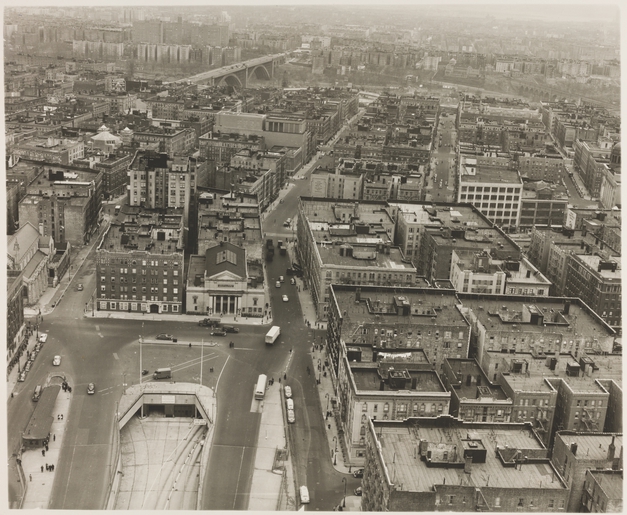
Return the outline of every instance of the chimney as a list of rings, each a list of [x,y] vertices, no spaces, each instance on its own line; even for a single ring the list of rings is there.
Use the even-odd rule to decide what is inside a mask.
[[[578,445],[577,443],[573,442],[572,442],[570,446],[571,453],[576,456]]]
[[[607,461],[613,461],[614,459],[616,447],[615,446],[615,437],[613,434],[612,439],[612,440],[608,448],[607,457]]]
[[[618,460],[616,460],[616,470],[623,470],[623,446],[621,446],[621,447]]]
[[[472,469],[472,456],[470,455],[466,456],[465,457],[464,471],[466,474],[470,474]]]

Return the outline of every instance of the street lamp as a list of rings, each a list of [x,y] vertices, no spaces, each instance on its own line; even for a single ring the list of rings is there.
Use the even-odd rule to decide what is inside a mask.
[[[344,484],[344,493],[343,504],[343,508],[347,507],[346,506],[346,478],[344,477],[343,476],[342,480]]]

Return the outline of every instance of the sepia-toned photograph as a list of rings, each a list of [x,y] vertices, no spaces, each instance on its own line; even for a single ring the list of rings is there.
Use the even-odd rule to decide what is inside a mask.
[[[428,3],[420,1],[270,2],[128,2],[117,5],[9,0],[3,6],[6,262],[7,500],[2,510],[142,510],[421,512],[623,512],[621,224],[621,11],[618,3]]]

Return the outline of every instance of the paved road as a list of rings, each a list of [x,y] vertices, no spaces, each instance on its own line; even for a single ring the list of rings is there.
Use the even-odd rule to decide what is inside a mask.
[[[455,128],[455,119],[453,115],[440,115],[437,131],[436,142],[436,148],[431,157],[431,173],[427,180],[426,191],[426,201],[449,202],[454,202],[456,199],[455,185],[456,175],[456,155],[455,151],[457,134]]]

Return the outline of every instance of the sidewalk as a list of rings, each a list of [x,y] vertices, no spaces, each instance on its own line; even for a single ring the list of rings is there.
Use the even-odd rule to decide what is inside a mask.
[[[315,337],[315,347],[310,350],[314,372],[319,379],[318,391],[322,413],[325,419],[325,425],[327,429],[327,437],[329,448],[329,457],[332,461],[334,468],[341,473],[351,473],[354,467],[345,459],[346,453],[344,439],[335,417],[340,415],[335,410],[333,402],[336,397],[332,382],[331,375],[328,371],[326,348],[326,336],[321,337],[322,331],[326,331],[327,326],[326,322],[316,322],[316,312],[309,290],[303,290],[303,279],[296,278],[297,284],[301,287],[298,294],[305,321],[311,321],[318,331]],[[288,252],[294,252],[293,243],[288,246]]]
[[[295,509],[295,482],[291,458],[291,454],[287,448],[286,431],[286,419],[283,412],[283,403],[281,393],[281,382],[267,387],[265,398],[262,402],[262,412],[249,499],[248,511],[282,511]]]
[[[67,417],[69,410],[71,394],[61,389],[54,406],[52,414],[53,422],[50,431],[50,438],[47,451],[43,457],[41,448],[30,449],[23,452],[21,456],[22,464],[25,480],[25,492],[22,505],[22,509],[44,509],[48,508],[56,472],[46,471],[46,465],[57,465],[62,445],[65,428],[68,421]],[[58,418],[60,414],[64,415],[63,421]]]

